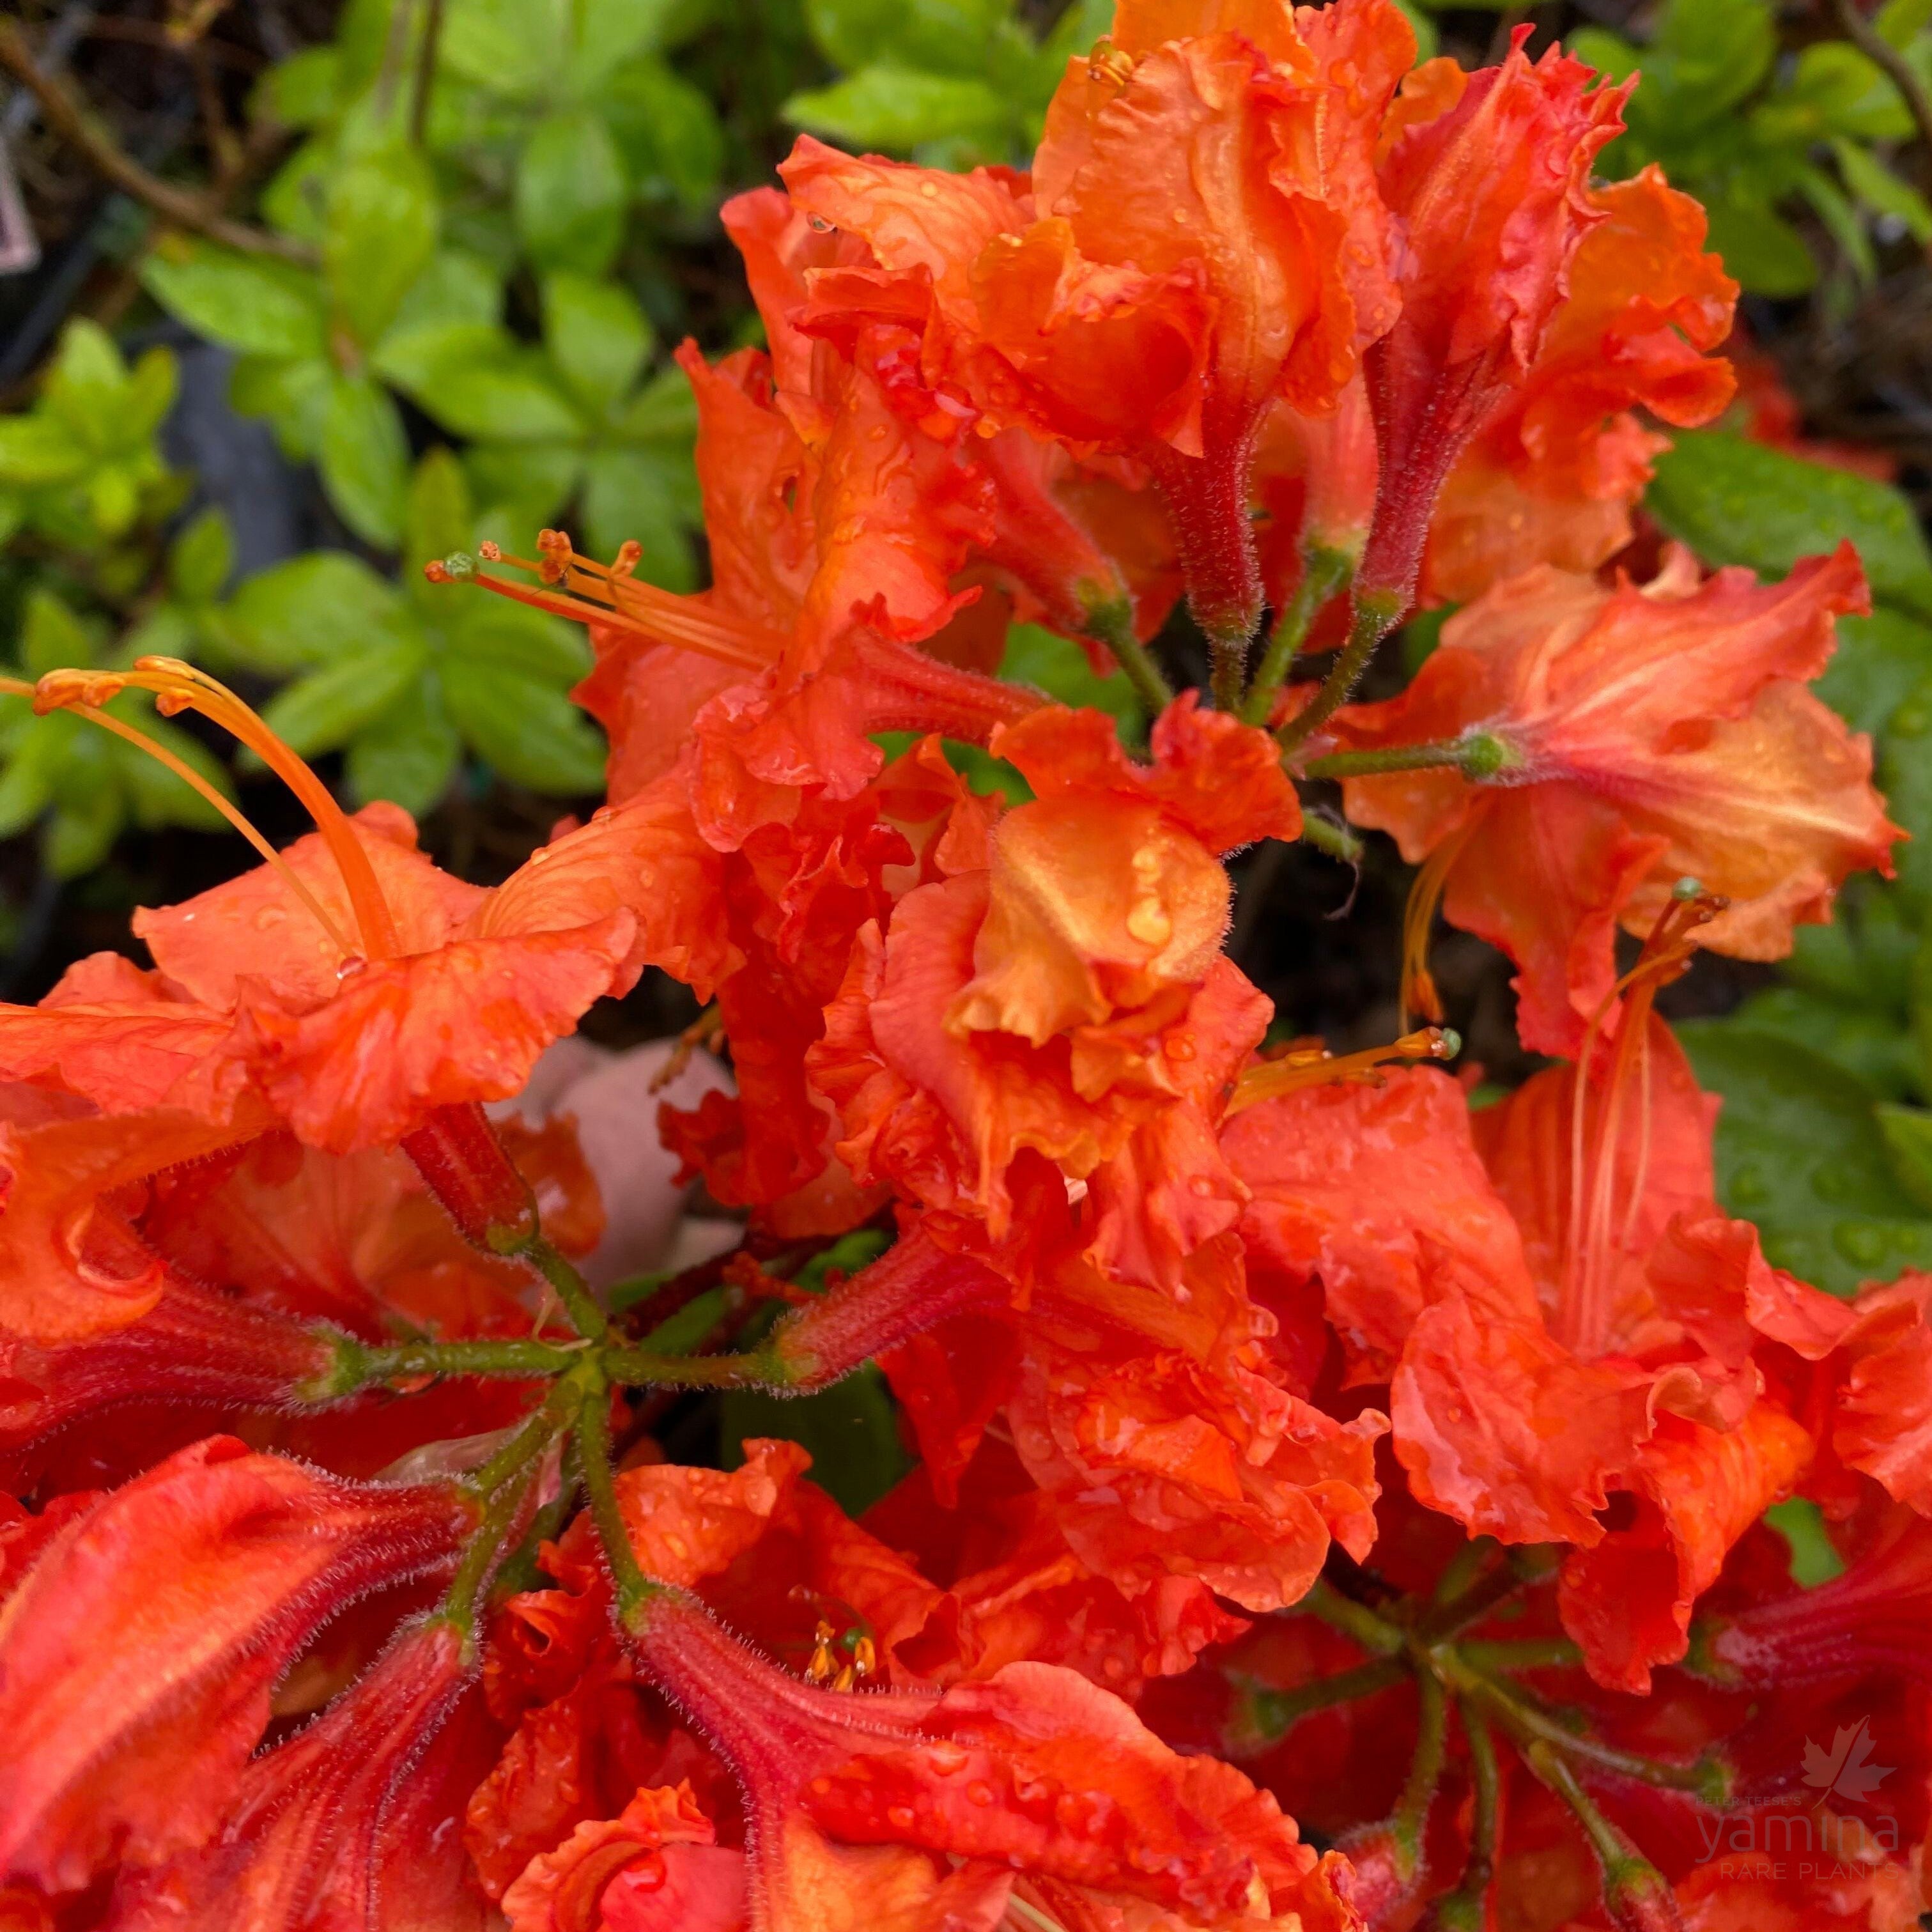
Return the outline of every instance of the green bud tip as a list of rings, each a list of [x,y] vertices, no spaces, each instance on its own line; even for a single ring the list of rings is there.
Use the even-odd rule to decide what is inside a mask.
[[[451,579],[464,579],[473,576],[476,568],[476,560],[469,553],[455,550],[442,559],[442,568]]]
[[[1679,902],[1688,902],[1703,896],[1705,889],[1701,881],[1693,877],[1685,876],[1676,881],[1672,890],[1672,896]]]

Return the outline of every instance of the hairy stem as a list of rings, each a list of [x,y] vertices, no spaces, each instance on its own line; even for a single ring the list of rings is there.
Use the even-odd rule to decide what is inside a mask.
[[[539,1232],[521,1251],[522,1256],[556,1292],[568,1319],[580,1336],[590,1340],[600,1339],[608,1332],[609,1321],[580,1273],[544,1235]]]
[[[1305,809],[1301,832],[1302,839],[1333,858],[1348,865],[1360,866],[1366,849],[1360,838],[1349,828],[1315,812]]]
[[[478,1528],[469,1541],[439,1612],[471,1639],[476,1632],[480,1599],[507,1537],[525,1504],[541,1460],[562,1424],[554,1405],[548,1403],[520,1430],[508,1444],[472,1477],[470,1486],[487,1499]]]
[[[1257,727],[1267,724],[1280,688],[1317,618],[1330,599],[1346,586],[1353,574],[1354,560],[1347,552],[1317,546],[1304,556],[1303,577],[1280,616],[1242,706],[1243,721]]]
[[[1314,1616],[1348,1637],[1373,1656],[1393,1658],[1408,1647],[1408,1635],[1400,1627],[1342,1595],[1324,1580],[1318,1580],[1293,1609],[1296,1612]]]
[[[590,1514],[611,1574],[619,1619],[626,1622],[663,1588],[646,1577],[639,1564],[616,1496],[608,1431],[608,1392],[600,1381],[584,1390],[574,1424],[574,1438]]]
[[[1390,592],[1359,592],[1348,638],[1313,700],[1284,724],[1276,737],[1284,752],[1292,752],[1318,731],[1348,699],[1366,670],[1378,645],[1398,621],[1400,601]]]
[[[1402,1682],[1410,1674],[1407,1664],[1400,1658],[1382,1658],[1288,1690],[1257,1688],[1249,1694],[1248,1706],[1255,1730],[1261,1737],[1270,1743],[1286,1733],[1300,1718],[1316,1712],[1371,1696]]]
[[[1311,778],[1340,778],[1442,767],[1453,767],[1472,782],[1490,778],[1516,761],[1512,748],[1504,740],[1490,734],[1475,730],[1454,740],[1333,753],[1308,759],[1298,767],[1301,776]]]
[[[1150,651],[1134,633],[1130,608],[1123,601],[1093,607],[1088,613],[1087,633],[1108,647],[1150,716],[1158,716],[1173,700],[1174,692]]]

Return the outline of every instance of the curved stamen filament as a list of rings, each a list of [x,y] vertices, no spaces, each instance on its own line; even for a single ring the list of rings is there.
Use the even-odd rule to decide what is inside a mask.
[[[575,622],[621,628],[649,642],[686,649],[751,671],[766,670],[780,655],[783,640],[760,626],[732,617],[705,596],[686,596],[635,580],[634,572],[642,550],[628,542],[609,566],[577,554],[563,532],[546,530],[539,535],[539,560],[506,555],[494,542],[479,544],[478,554],[484,562],[501,562],[561,588],[538,590],[483,572],[463,554],[424,566],[424,575],[434,584],[472,582],[484,589]]]
[[[1696,950],[1696,930],[1715,916],[1726,902],[1686,883],[1657,920],[1634,967],[1617,981],[1592,1016],[1575,1067],[1570,1120],[1570,1186],[1563,1293],[1556,1324],[1559,1339],[1581,1354],[1600,1354],[1608,1342],[1616,1258],[1634,1244],[1645,1196],[1652,1138],[1649,1022],[1658,992],[1687,970]],[[1624,1136],[1626,1099],[1634,1082],[1638,1105],[1636,1139],[1620,1227],[1616,1227],[1619,1155]],[[1592,1077],[1607,1023],[1615,1012],[1617,1028],[1607,1069],[1600,1082]]]
[[[322,781],[238,695],[208,674],[179,660],[157,656],[139,658],[130,671],[56,670],[46,674],[36,686],[35,707],[42,712],[62,708],[95,710],[123,688],[139,688],[154,694],[163,716],[193,708],[255,752],[286,784],[310,814],[340,873],[361,937],[360,947],[348,945],[308,891],[300,896],[345,953],[379,960],[394,958],[401,949],[392,915],[374,868],[351,823]],[[244,832],[259,851],[268,850],[259,834]],[[285,865],[279,867],[285,879],[292,876]]]
[[[1364,1078],[1382,1066],[1394,1061],[1448,1060],[1461,1050],[1461,1040],[1453,1030],[1432,1025],[1408,1033],[1388,1046],[1336,1058],[1322,1048],[1298,1050],[1249,1069],[1240,1076],[1226,1112],[1228,1118],[1256,1104],[1310,1087]]]
[[[346,956],[355,951],[326,909],[263,836],[232,801],[176,754],[136,728],[98,708],[76,699],[62,707],[140,748],[179,778],[222,815],[275,870],[284,884],[317,920],[332,942]],[[0,692],[32,698],[36,696],[37,686],[22,680],[0,676]]]
[[[1463,824],[1430,855],[1415,877],[1405,909],[1399,1023],[1406,1030],[1414,1015],[1439,1024],[1444,1014],[1428,964],[1429,940],[1435,915],[1445,889],[1448,876],[1474,832],[1483,814],[1483,801],[1472,806]]]

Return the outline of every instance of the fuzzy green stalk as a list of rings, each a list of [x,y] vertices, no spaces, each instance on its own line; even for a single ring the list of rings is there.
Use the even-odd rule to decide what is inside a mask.
[[[1450,766],[1474,783],[1489,778],[1519,762],[1514,749],[1504,740],[1488,733],[1472,730],[1454,740],[1337,752],[1310,758],[1298,767],[1300,776],[1336,779]]]
[[[1243,721],[1250,724],[1265,727],[1281,686],[1318,616],[1330,599],[1347,586],[1353,575],[1356,560],[1346,552],[1316,544],[1304,555],[1302,578],[1280,615],[1240,710]]]
[[[1157,717],[1174,699],[1174,691],[1147,646],[1134,633],[1131,606],[1123,599],[1090,606],[1087,613],[1086,634],[1106,645],[1150,717]]]
[[[1312,700],[1287,721],[1276,735],[1284,754],[1293,752],[1322,728],[1352,695],[1383,638],[1396,626],[1402,610],[1400,599],[1392,591],[1358,593],[1348,637]]]

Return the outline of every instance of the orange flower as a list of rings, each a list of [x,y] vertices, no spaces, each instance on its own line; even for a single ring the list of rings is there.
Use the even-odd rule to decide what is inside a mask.
[[[304,1730],[246,1765],[218,1835],[205,1846],[155,1869],[124,1873],[116,1892],[112,1923],[124,1932],[305,1931],[310,1927],[418,1924],[451,1928],[482,1924],[485,1906],[454,1826],[491,1748],[464,1638],[448,1622],[424,1619],[402,1626],[366,1674]]]
[[[1772,959],[1789,952],[1793,925],[1826,919],[1838,886],[1852,870],[1886,868],[1896,832],[1870,785],[1869,746],[1803,688],[1831,654],[1834,616],[1868,608],[1862,572],[1848,545],[1832,557],[1804,561],[1783,584],[1759,586],[1745,571],[1725,570],[1702,582],[1688,555],[1676,550],[1650,585],[1602,586],[1545,566],[1508,580],[1449,621],[1441,646],[1401,698],[1343,712],[1337,734],[1351,746],[1379,748],[1487,732],[1504,747],[1501,768],[1480,784],[1444,769],[1347,780],[1346,808],[1358,823],[1391,831],[1412,862],[1430,862],[1419,891],[1442,892],[1447,917],[1501,946],[1517,964],[1520,1036],[1535,1051],[1571,1054],[1611,984],[1615,928],[1648,931],[1684,875],[1732,903],[1700,929],[1699,943],[1739,957]]]
[[[1024,1149],[1035,1150],[1077,1181],[1124,1155],[1137,1162],[1115,1185],[1094,1180],[1093,1240],[1112,1264],[1135,1279],[1171,1279],[1186,1252],[1232,1221],[1239,1201],[1208,1131],[1190,1126],[1218,1114],[1229,1084],[1266,1026],[1265,1004],[1220,954],[1231,888],[1215,854],[1260,836],[1292,836],[1299,817],[1270,741],[1222,713],[1200,713],[1186,696],[1156,724],[1151,768],[1128,760],[1103,716],[1052,709],[1000,734],[995,747],[1027,775],[1038,796],[998,821],[988,848],[938,851],[942,878],[906,895],[884,932],[868,928],[808,1064],[816,1084],[841,1108],[847,1136],[841,1152],[862,1180],[886,1182],[926,1206],[975,1218],[998,1244],[1015,1227],[1008,1172]],[[1143,1129],[1156,1136],[1132,1154],[1129,1144]]]
[[[1711,421],[1729,404],[1736,385],[1729,364],[1704,354],[1726,339],[1737,290],[1715,254],[1703,252],[1707,222],[1699,204],[1668,186],[1654,165],[1631,180],[1594,190],[1591,202],[1603,218],[1582,236],[1570,271],[1568,298],[1556,310],[1521,384],[1482,427],[1450,473],[1431,518],[1422,584],[1427,601],[1468,602],[1500,579],[1539,562],[1588,572],[1624,546],[1632,536],[1630,513],[1669,439],[1646,428],[1630,411],[1637,404],[1670,423],[1687,428]]]
[[[964,179],[872,160],[855,161],[804,140],[782,171],[795,201],[820,219],[865,240],[874,266],[819,278],[807,327],[821,330],[829,310],[925,315],[924,363],[931,380],[948,380],[997,426],[1022,422],[1076,449],[1129,452],[1149,464],[1167,497],[1196,614],[1211,634],[1244,643],[1259,614],[1260,587],[1247,522],[1248,467],[1262,412],[1278,394],[1318,415],[1332,406],[1362,349],[1394,320],[1388,217],[1376,192],[1372,159],[1382,114],[1414,54],[1413,34],[1389,0],[1347,0],[1319,12],[1266,4],[1226,16],[1208,7],[1130,2],[1118,8],[1111,38],[1090,59],[1072,62],[1051,107],[1030,187],[986,170]]]
[[[218,1825],[269,1715],[269,1694],[291,1659],[332,1612],[370,1590],[444,1564],[473,1520],[473,1508],[452,1489],[359,1486],[217,1437],[180,1452],[65,1524],[0,1612],[0,1722],[9,1746],[0,1774],[0,1870],[60,1892],[81,1888],[116,1856],[154,1863],[198,1844]]]
[[[1621,129],[1621,109],[1633,83],[1591,89],[1594,74],[1555,46],[1534,64],[1522,52],[1527,34],[1520,28],[1503,64],[1469,74],[1444,58],[1411,73],[1382,133],[1379,190],[1405,241],[1396,277],[1401,310],[1391,329],[1367,352],[1364,368],[1376,425],[1382,485],[1359,582],[1400,610],[1411,604],[1428,525],[1438,493],[1466,445],[1526,380],[1570,290],[1580,244],[1604,214],[1588,191],[1592,160]]]

